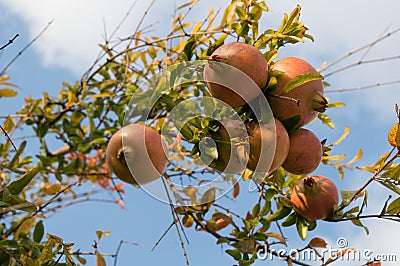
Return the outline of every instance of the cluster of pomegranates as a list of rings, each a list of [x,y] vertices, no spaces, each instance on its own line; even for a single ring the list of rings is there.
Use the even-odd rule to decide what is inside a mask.
[[[223,101],[233,108],[241,108],[261,95],[266,97],[273,114],[274,123],[263,123],[251,118],[245,121],[245,135],[236,120],[222,122],[217,132],[211,137],[217,139],[218,156],[208,165],[219,171],[229,174],[240,173],[246,168],[259,173],[270,174],[281,166],[287,171],[296,175],[308,175],[319,166],[323,152],[323,147],[316,135],[311,131],[302,127],[315,119],[319,112],[323,112],[327,107],[327,102],[323,95],[323,83],[321,79],[314,79],[286,91],[285,86],[302,74],[319,74],[311,65],[302,59],[291,57],[282,59],[274,63],[271,69],[262,53],[251,45],[238,42],[232,42],[221,46],[212,53],[204,68],[204,80],[212,96]],[[115,133],[110,140],[106,152],[108,162],[116,176],[126,182],[136,185],[141,185],[159,178],[165,171],[168,164],[166,143],[156,130],[141,124],[132,124],[124,127]],[[325,177],[314,176],[302,179],[292,190],[291,199],[294,208],[300,215],[313,220],[326,218],[332,211],[334,206],[338,201],[338,193],[334,183]],[[247,146],[237,145],[221,148],[218,143],[228,142],[243,135],[248,136],[245,140]],[[298,123],[288,132],[284,125],[286,120],[295,118]],[[276,74],[276,84],[271,91],[268,87],[271,70]],[[238,77],[237,72],[246,74],[248,80]],[[249,78],[254,86],[249,86]],[[222,79],[225,82],[214,82]],[[224,66],[230,66],[225,70]]]
[[[221,100],[234,108],[238,108],[255,99],[262,94],[266,96],[274,117],[275,127],[253,120],[247,122],[246,127],[248,137],[249,151],[244,152],[241,145],[233,146],[228,150],[224,149],[220,151],[221,156],[214,163],[214,168],[230,173],[240,170],[239,163],[245,161],[248,169],[254,171],[269,174],[281,166],[287,171],[296,175],[306,175],[311,173],[319,166],[323,153],[323,147],[316,135],[311,131],[302,127],[309,123],[316,118],[319,112],[324,112],[327,107],[327,100],[323,97],[324,90],[322,79],[314,79],[301,84],[286,92],[285,87],[297,77],[307,74],[319,74],[307,61],[293,57],[281,59],[272,65],[272,71],[277,73],[275,89],[270,90],[266,88],[269,81],[269,66],[263,54],[253,46],[243,43],[233,42],[221,46],[213,52],[204,69],[204,78],[212,96]],[[291,199],[295,211],[306,218],[316,220],[325,218],[332,213],[334,206],[338,204],[338,192],[334,182],[320,175],[302,178],[292,190]],[[258,87],[243,86],[244,82],[240,78],[236,78],[227,67],[225,72],[224,65],[236,68],[251,78]],[[228,87],[212,81],[217,80],[215,76],[224,71],[230,82],[224,82]],[[288,132],[284,125],[286,120],[297,118],[298,123]],[[230,140],[227,131],[236,132],[236,130],[231,130],[221,127],[219,138],[223,140]],[[234,168],[226,167],[230,161],[226,158],[237,160]],[[269,142],[275,144],[275,150],[271,150]],[[267,159],[273,154],[272,162]],[[260,156],[263,150],[266,157]]]

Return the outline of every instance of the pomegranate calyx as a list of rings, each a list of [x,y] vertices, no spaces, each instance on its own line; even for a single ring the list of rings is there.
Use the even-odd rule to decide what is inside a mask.
[[[312,105],[311,103],[312,110],[322,113],[325,112],[328,107],[328,102],[326,98],[321,94],[320,93],[316,93],[312,100]]]

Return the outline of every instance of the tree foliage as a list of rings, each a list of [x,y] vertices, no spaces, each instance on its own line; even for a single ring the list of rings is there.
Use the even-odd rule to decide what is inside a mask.
[[[263,15],[268,15],[269,9],[266,3],[260,0],[235,0],[219,13],[211,8],[206,19],[198,22],[187,22],[187,16],[198,1],[190,1],[178,7],[177,15],[173,18],[171,32],[165,36],[151,36],[141,24],[132,35],[100,45],[102,53],[80,80],[72,84],[64,83],[56,96],[43,92],[41,99],[26,98],[24,106],[14,114],[3,118],[1,130],[6,138],[0,145],[1,190],[0,195],[0,217],[4,221],[0,226],[0,265],[69,265],[86,264],[84,254],[72,250],[73,243],[65,243],[61,237],[46,233],[46,215],[67,206],[88,200],[88,193],[76,192],[81,184],[93,184],[112,193],[116,202],[122,207],[123,184],[116,180],[110,171],[105,159],[105,151],[110,136],[126,123],[126,107],[131,106],[129,123],[142,122],[160,131],[166,121],[167,115],[179,104],[190,98],[210,95],[205,84],[196,80],[199,70],[181,67],[191,61],[206,60],[216,48],[229,41],[238,41],[250,44],[262,51],[269,65],[273,64],[279,53],[286,46],[314,40],[300,20],[301,6],[296,6],[289,14],[284,14],[281,25],[276,29],[262,29],[259,22]],[[213,237],[239,265],[251,265],[260,253],[270,253],[287,261],[288,265],[295,264],[308,265],[296,260],[288,254],[278,254],[271,247],[276,244],[285,247],[286,243],[284,232],[287,227],[295,227],[300,238],[308,242],[305,249],[315,249],[327,246],[322,238],[307,239],[307,232],[318,229],[318,222],[306,219],[294,212],[290,200],[291,189],[302,176],[292,175],[281,168],[271,173],[271,178],[265,178],[247,170],[240,176],[228,175],[222,180],[233,185],[232,199],[240,194],[239,177],[244,180],[243,186],[248,186],[251,180],[258,180],[255,185],[259,196],[253,206],[248,206],[248,212],[243,214],[216,204],[218,190],[213,187],[205,191],[198,191],[195,186],[219,174],[210,167],[200,171],[183,170],[172,162],[164,177],[175,198],[169,202],[172,207],[172,216],[178,231],[192,227]],[[347,126],[340,140],[330,143],[324,142],[324,155],[321,164],[335,168],[343,179],[345,169],[357,169],[370,173],[371,177],[362,187],[355,191],[341,190],[341,201],[333,214],[323,222],[349,222],[368,231],[361,221],[366,218],[388,219],[396,222],[400,221],[400,197],[382,202],[382,211],[377,214],[365,214],[368,198],[367,188],[371,182],[379,182],[395,195],[400,195],[400,166],[398,162],[400,151],[399,110],[395,107],[399,122],[393,126],[388,137],[393,149],[379,158],[372,166],[354,166],[363,154],[361,148],[355,157],[349,160],[345,155],[334,154],[335,147],[340,144],[350,131]],[[172,161],[192,160],[198,157],[201,149],[214,158],[218,156],[213,148],[202,147],[201,140],[216,128],[212,126],[213,121],[206,117],[198,117],[179,127],[182,138],[167,135],[166,140],[174,152]],[[8,82],[8,76],[2,75],[0,79],[0,101],[16,95],[15,86]],[[35,141],[15,143],[12,139],[13,132],[21,128],[33,132]],[[314,75],[297,80],[284,89],[289,90],[311,80],[321,78]],[[171,71],[167,91],[160,87],[166,85],[160,74],[165,67]],[[183,191],[174,189],[174,183],[186,176],[188,183]],[[333,120],[325,114],[319,114],[319,121],[334,129]],[[253,114],[244,107],[236,110],[244,121]],[[266,90],[276,87],[276,74],[271,73]],[[37,146],[37,153],[31,157],[25,152],[28,145]],[[105,265],[104,258],[94,245],[98,265]],[[148,102],[155,93],[162,95],[149,107]],[[53,152],[48,145],[55,142],[61,147]],[[334,102],[329,104],[329,108],[341,107],[344,103]],[[321,263],[327,264],[335,260],[330,258],[321,258]],[[108,233],[98,231],[98,241]]]

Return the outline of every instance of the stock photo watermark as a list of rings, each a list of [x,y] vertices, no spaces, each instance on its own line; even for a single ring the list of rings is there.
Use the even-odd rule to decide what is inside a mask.
[[[358,249],[350,248],[348,240],[343,237],[339,237],[336,241],[335,246],[330,246],[323,248],[317,250],[313,248],[307,248],[302,250],[296,249],[286,250],[288,249],[278,249],[263,247],[258,250],[257,255],[257,259],[265,261],[271,261],[279,259],[287,260],[288,257],[297,261],[319,261],[329,259],[335,261],[358,262],[367,261],[396,262],[400,261],[400,254],[390,253],[378,253],[369,248],[363,249]],[[268,252],[264,251],[268,250]]]

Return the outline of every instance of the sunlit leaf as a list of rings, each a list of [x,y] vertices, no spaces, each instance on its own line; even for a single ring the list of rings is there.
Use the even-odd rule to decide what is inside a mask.
[[[308,82],[315,80],[321,80],[324,78],[319,74],[315,74],[307,73],[305,74],[299,75],[294,78],[287,83],[283,89],[283,91],[282,91],[284,94],[287,93],[293,89],[294,89]]]
[[[350,132],[350,128],[347,126],[345,126],[344,132],[340,138],[332,144],[337,145],[338,145],[348,136]]]
[[[18,93],[16,91],[6,88],[4,89],[0,89],[0,98],[3,97],[15,97]]]
[[[396,123],[398,124],[393,125],[389,131],[388,136],[388,141],[390,144],[391,145],[395,147],[400,147],[400,123]]]
[[[308,226],[304,218],[300,217],[299,216],[296,222],[296,227],[299,237],[303,240],[305,240],[307,236],[308,230]]]
[[[324,124],[328,126],[332,129],[336,128],[335,127],[335,125],[332,120],[329,116],[323,113],[319,113],[318,116],[318,117],[321,121]]]
[[[106,266],[106,262],[103,255],[101,254],[97,251],[96,252],[96,266]]]
[[[386,210],[386,213],[389,214],[395,215],[396,214],[400,213],[400,198],[398,198],[396,199],[390,203]]]

